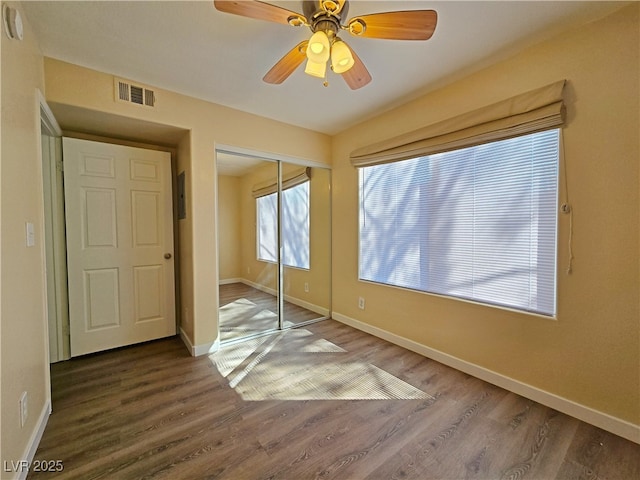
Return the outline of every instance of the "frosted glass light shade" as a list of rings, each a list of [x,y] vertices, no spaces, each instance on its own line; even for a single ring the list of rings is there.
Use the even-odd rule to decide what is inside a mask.
[[[319,63],[315,62],[308,58],[305,69],[305,73],[320,78],[324,78],[326,74],[326,62]]]
[[[337,39],[331,49],[331,56],[332,68],[335,73],[341,74],[349,70],[355,63],[351,52],[348,46],[341,40]]]
[[[324,63],[328,61],[330,56],[330,42],[325,32],[321,31],[316,31],[311,37],[309,41],[306,53],[308,59],[316,63]]]

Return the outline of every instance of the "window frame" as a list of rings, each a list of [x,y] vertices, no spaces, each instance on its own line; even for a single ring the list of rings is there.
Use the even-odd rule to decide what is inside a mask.
[[[311,267],[310,248],[310,228],[311,192],[311,183],[309,179],[285,189],[257,197],[255,198],[256,218],[256,259],[262,262],[276,264],[278,263],[278,250],[282,245],[282,256],[281,261],[283,266],[290,268],[309,271]],[[287,258],[286,251],[287,237],[284,230],[285,226],[285,222],[284,218],[285,212],[284,202],[285,204],[288,191],[290,195],[296,188],[305,188],[306,210],[306,241],[302,246],[306,253],[306,265],[294,264],[286,263],[285,258]],[[271,198],[275,199],[275,234],[274,238],[276,254],[274,259],[268,258],[261,258],[260,254],[261,250],[261,227],[260,202],[267,198]],[[279,195],[282,195],[282,205],[279,204]],[[300,239],[299,235],[291,238]],[[278,235],[278,227],[280,227],[280,235]],[[282,215],[279,214],[282,208]]]
[[[553,285],[549,287],[552,292],[552,308],[550,312],[501,303],[492,302],[484,299],[439,292],[427,289],[378,281],[368,278],[364,278],[361,266],[362,258],[362,216],[364,208],[363,203],[363,181],[362,176],[367,169],[381,164],[377,164],[363,166],[358,168],[358,271],[358,281],[388,287],[440,297],[447,298],[474,304],[496,308],[541,317],[547,319],[556,319],[558,311],[558,260],[559,254],[558,237],[559,223],[558,204],[560,197],[560,167],[562,160],[562,129],[558,127],[505,139],[497,140],[476,146],[452,150],[445,153],[452,153],[502,142],[514,138],[523,137],[551,131],[557,131],[557,150],[555,158],[553,194],[554,198],[553,229],[553,272],[552,279]],[[427,158],[432,155],[424,155],[405,160],[398,160],[402,162]]]
[[[277,200],[278,193],[277,191],[269,194],[260,196],[255,198],[256,218],[256,257],[257,261],[274,264],[278,264],[278,255],[277,251],[278,247],[278,235],[277,228],[278,206],[277,207],[278,198]],[[261,257],[261,252],[263,243],[261,241],[262,236],[261,233],[261,203],[272,197],[275,198],[276,204],[275,206],[276,210],[275,217],[276,217],[274,242],[276,248],[275,257],[274,259]]]

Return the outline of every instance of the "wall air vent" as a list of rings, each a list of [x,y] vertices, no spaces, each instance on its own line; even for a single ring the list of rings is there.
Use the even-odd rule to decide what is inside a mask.
[[[133,83],[122,79],[114,78],[115,96],[116,101],[136,104],[150,107],[154,107],[156,100],[154,91],[147,87],[133,84]]]

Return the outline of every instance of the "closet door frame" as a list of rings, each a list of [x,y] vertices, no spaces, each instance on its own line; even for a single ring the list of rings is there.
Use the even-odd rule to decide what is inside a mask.
[[[283,197],[282,193],[283,165],[288,164],[321,169],[331,170],[330,166],[313,161],[290,156],[263,152],[241,147],[217,144],[215,150],[216,178],[219,174],[217,165],[219,153],[243,157],[248,157],[266,161],[276,162],[277,166],[277,217],[278,221],[277,236],[277,276],[276,287],[278,325],[276,329],[269,329],[262,332],[253,333],[242,337],[225,340],[220,338],[220,320],[218,316],[218,337],[221,346],[229,345],[270,334],[290,328],[307,325],[330,317],[330,315],[285,328],[284,321],[285,287],[284,283],[285,275],[285,266],[283,262],[283,234],[282,227]],[[220,264],[220,254],[218,240],[216,240],[216,253],[218,269]],[[329,198],[327,208],[331,213],[331,203]],[[218,210],[220,208],[219,202],[215,202]],[[329,312],[332,299],[329,298]],[[219,270],[216,279],[220,279]],[[332,282],[329,276],[326,282]],[[216,218],[218,218],[218,211],[216,211]],[[219,289],[219,282],[215,287]],[[220,193],[216,190],[216,196]]]

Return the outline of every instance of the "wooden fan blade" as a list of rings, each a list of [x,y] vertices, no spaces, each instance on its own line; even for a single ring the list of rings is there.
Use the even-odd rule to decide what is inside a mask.
[[[256,0],[251,1],[247,0],[237,1],[214,0],[214,5],[216,9],[222,12],[243,16],[256,19],[269,21],[288,25],[290,17],[295,17],[301,19],[307,24],[307,20],[303,15],[280,7]]]
[[[348,86],[353,90],[361,88],[371,82],[372,77],[362,61],[353,50],[349,46],[354,60],[354,65],[347,71],[341,74]]]
[[[280,84],[290,76],[306,58],[306,50],[308,43],[307,39],[301,42],[281,58],[267,73],[263,78],[266,83],[275,84]]]
[[[357,22],[363,22],[366,27],[360,34],[360,28],[348,29],[353,35],[372,38],[399,40],[428,40],[433,34],[435,30],[437,22],[437,13],[433,10],[414,10],[412,11],[399,11],[373,14],[356,17],[350,20],[348,25]]]

